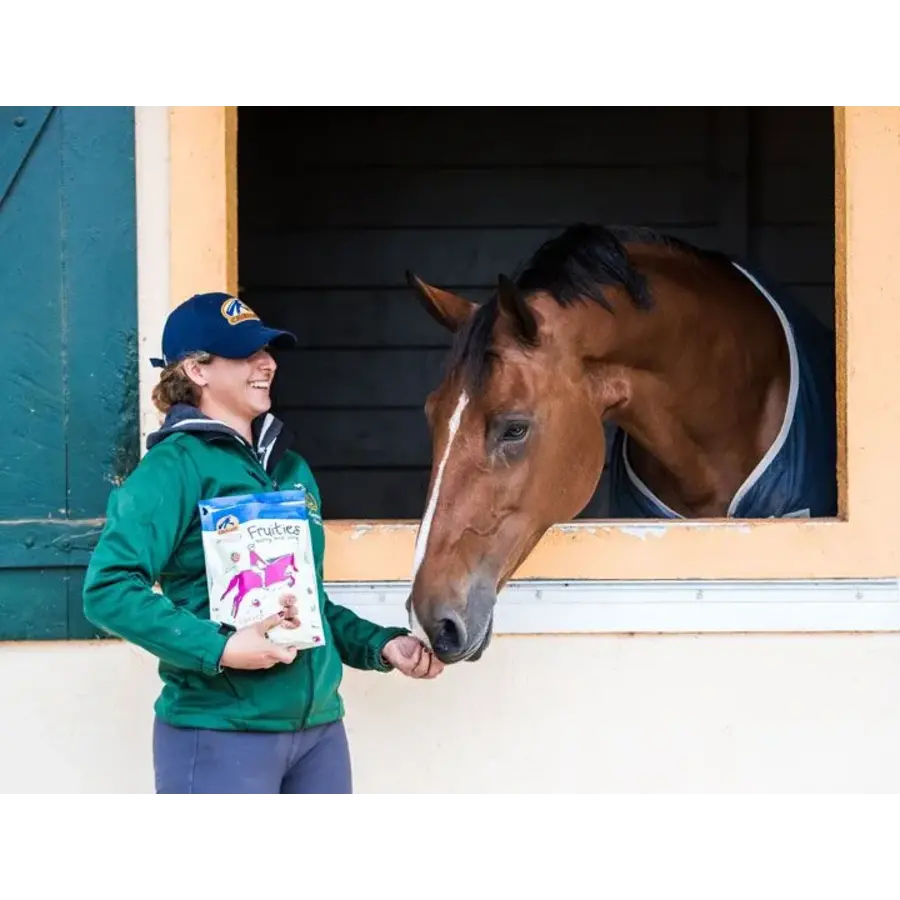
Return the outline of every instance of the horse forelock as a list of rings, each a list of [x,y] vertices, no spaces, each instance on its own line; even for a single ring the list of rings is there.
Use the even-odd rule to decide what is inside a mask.
[[[490,373],[491,366],[496,354],[494,336],[495,326],[499,316],[499,305],[495,297],[477,307],[474,312],[462,328],[453,344],[448,362],[448,375],[459,371],[462,381],[462,386],[470,395],[479,396],[484,388]]]

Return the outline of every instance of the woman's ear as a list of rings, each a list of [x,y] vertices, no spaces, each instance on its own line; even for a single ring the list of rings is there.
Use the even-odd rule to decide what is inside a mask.
[[[202,388],[208,384],[208,379],[205,366],[195,359],[187,359],[182,364],[182,369],[185,375],[196,385]]]

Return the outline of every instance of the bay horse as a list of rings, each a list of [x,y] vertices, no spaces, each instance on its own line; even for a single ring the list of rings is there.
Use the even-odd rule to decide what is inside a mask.
[[[613,518],[770,518],[837,515],[834,340],[830,331],[802,307],[771,293],[746,267],[726,256],[644,228],[576,225],[543,243],[514,279],[501,275],[495,294],[481,306],[406,273],[428,313],[455,335],[445,375],[424,406],[434,450],[427,503],[417,534],[412,588],[407,604],[412,629],[446,663],[478,659],[489,643],[497,595],[551,525],[576,518],[592,498],[606,467]],[[615,427],[608,458],[604,423]]]

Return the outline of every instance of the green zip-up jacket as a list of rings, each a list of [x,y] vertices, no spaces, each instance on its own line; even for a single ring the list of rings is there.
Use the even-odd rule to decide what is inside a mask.
[[[149,436],[147,453],[122,485],[113,490],[108,502],[106,523],[91,558],[84,583],[83,604],[86,617],[99,628],[147,650],[158,658],[163,688],[154,708],[158,717],[171,725],[230,730],[286,731],[311,727],[342,719],[345,710],[339,690],[344,664],[361,670],[391,671],[380,652],[387,642],[409,630],[379,626],[330,601],[323,587],[324,534],[319,488],[307,463],[288,447],[291,440],[283,424],[269,413],[253,424],[254,447],[225,424],[208,418],[191,406],[180,405],[172,408],[160,430]],[[299,651],[294,661],[264,670],[239,670],[221,667],[220,658],[233,629],[211,622],[198,505],[203,498],[288,489],[302,485],[316,502],[310,509],[310,524],[326,645]]]

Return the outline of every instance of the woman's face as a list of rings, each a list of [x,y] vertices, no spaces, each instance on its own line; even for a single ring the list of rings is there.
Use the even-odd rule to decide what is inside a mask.
[[[267,348],[263,348],[248,358],[238,360],[215,357],[207,364],[194,366],[188,372],[189,376],[200,385],[202,391],[201,406],[206,406],[213,412],[220,409],[249,422],[271,408],[270,389],[277,366]]]

